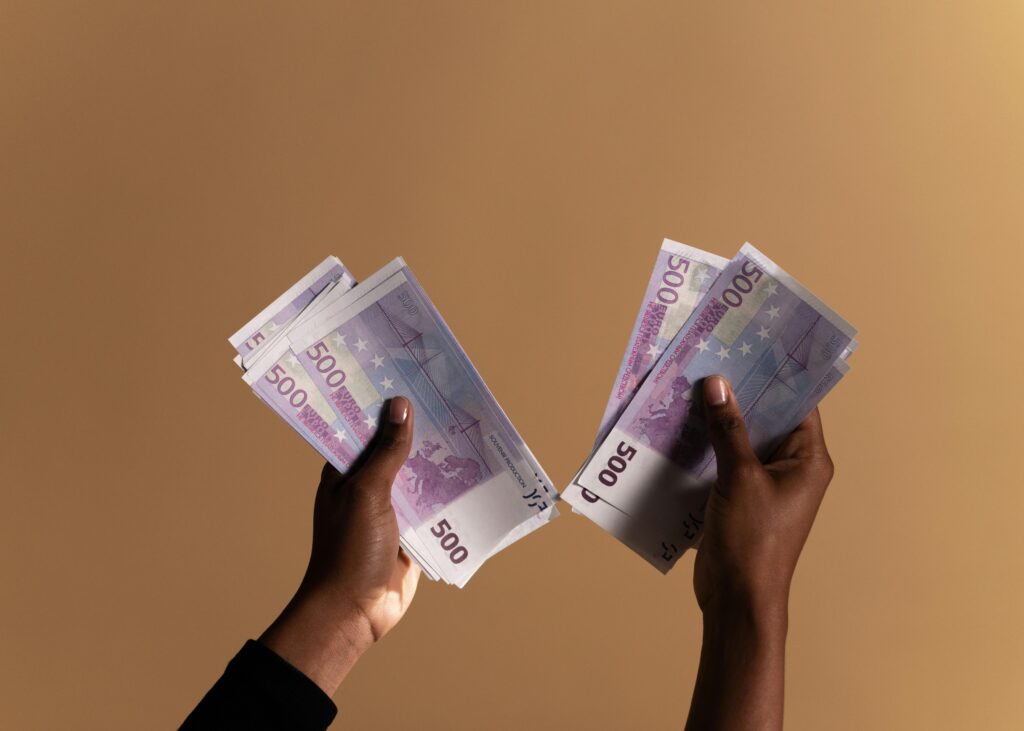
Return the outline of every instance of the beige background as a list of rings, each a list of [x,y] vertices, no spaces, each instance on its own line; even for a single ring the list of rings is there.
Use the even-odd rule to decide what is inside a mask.
[[[245,639],[258,634],[292,593],[306,561],[318,457],[247,392],[231,360],[226,336],[327,253],[336,253],[361,277],[399,253],[407,258],[516,425],[559,485],[564,485],[587,452],[660,240],[666,235],[729,255],[747,238],[757,243],[861,329],[863,348],[822,412],[838,473],[800,565],[792,601],[786,715],[792,729],[1024,728],[1024,534],[1021,530],[1021,232],[1024,221],[1024,7],[1019,3],[506,3],[45,3],[0,3],[0,288],[3,296],[0,725],[4,728],[170,728],[180,722]],[[363,660],[337,695],[340,728],[555,729],[680,728],[688,704],[701,633],[690,585],[692,555],[665,579],[584,519],[568,515],[489,563],[464,591],[425,584],[405,622]]]

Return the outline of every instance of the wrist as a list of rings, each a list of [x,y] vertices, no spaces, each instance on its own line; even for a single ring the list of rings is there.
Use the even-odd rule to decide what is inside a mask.
[[[259,638],[261,642],[310,678],[329,695],[333,695],[339,685],[364,652],[373,644],[374,638],[367,618],[352,605],[326,593],[300,590],[270,627]]]
[[[361,655],[373,645],[376,639],[369,619],[356,603],[343,593],[327,589],[312,589],[300,588],[294,600],[305,608],[323,626],[324,631],[335,644],[347,646],[351,651]]]
[[[761,641],[784,640],[788,631],[788,592],[734,592],[718,592],[702,609],[705,633],[714,636],[720,633],[739,633]]]

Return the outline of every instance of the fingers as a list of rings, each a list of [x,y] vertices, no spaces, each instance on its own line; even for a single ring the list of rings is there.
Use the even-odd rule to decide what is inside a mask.
[[[803,458],[827,454],[819,411],[816,407],[778,447],[772,457],[773,462],[784,459]]]
[[[372,443],[366,460],[359,471],[356,482],[362,489],[386,499],[389,505],[391,486],[409,454],[412,442],[412,427],[413,421],[412,406],[408,399],[398,396],[390,400],[381,413],[381,423]]]
[[[726,379],[720,376],[711,376],[703,380],[702,387],[705,416],[710,440],[716,455],[719,477],[726,480],[740,468],[760,464],[751,447],[740,407]]]
[[[784,483],[796,486],[802,490],[810,486],[819,496],[823,495],[834,474],[834,465],[825,444],[819,412],[815,408],[776,450],[766,468],[774,474],[799,476],[799,479],[784,481]]]
[[[824,438],[819,409],[815,408],[797,427],[794,431],[794,434],[799,434],[801,438],[806,440],[808,444],[824,448]]]
[[[413,599],[421,574],[421,569],[416,563],[412,561],[404,551],[400,550],[398,558],[397,574],[403,603],[407,606]]]
[[[810,459],[821,471],[825,476],[826,486],[834,474],[834,465],[829,454],[825,442],[819,410],[815,408],[813,412],[807,416],[794,432],[800,434],[803,442],[803,447]]]

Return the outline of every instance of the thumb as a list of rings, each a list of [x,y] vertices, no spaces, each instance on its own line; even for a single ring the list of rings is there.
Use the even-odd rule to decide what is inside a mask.
[[[387,403],[381,413],[381,423],[369,447],[369,453],[359,472],[357,484],[367,492],[390,505],[391,487],[411,449],[413,420],[412,405],[406,397],[396,396]]]
[[[711,376],[703,380],[702,388],[706,422],[711,443],[716,456],[719,477],[727,480],[741,467],[760,464],[751,446],[741,410],[728,382],[723,376]]]

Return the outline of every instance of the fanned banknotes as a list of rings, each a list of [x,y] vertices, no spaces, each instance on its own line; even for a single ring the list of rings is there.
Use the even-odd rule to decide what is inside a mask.
[[[599,428],[595,446],[601,442],[639,388],[650,369],[713,284],[721,271],[729,262],[725,258],[666,238],[662,244],[622,361]]]
[[[662,571],[668,571],[682,553],[699,539],[708,490],[715,478],[715,463],[694,393],[702,378],[719,373],[730,380],[744,414],[752,445],[764,459],[850,369],[846,359],[856,346],[854,329],[804,287],[749,243],[729,262],[655,362],[637,372],[641,382],[630,398],[610,401],[607,412],[618,410],[614,424],[602,423],[600,442],[561,497]],[[629,360],[637,328],[622,366]]]
[[[350,273],[336,257],[328,257],[262,311],[229,339],[238,352],[234,362],[248,371],[243,377],[257,395],[328,461],[342,472],[348,468],[357,453],[354,439],[347,442],[337,439],[337,432],[328,427],[332,424],[340,424],[329,405],[317,395],[304,372],[297,370],[285,336],[290,330],[330,305],[356,284]],[[411,531],[405,531],[400,537],[401,546],[424,570],[432,580],[441,578],[423,558],[423,551]],[[285,385],[294,382],[291,402],[276,387],[282,378],[287,378]],[[298,394],[310,394],[297,408],[300,399]]]
[[[392,500],[398,518],[401,546],[431,578],[462,586],[489,557],[556,517],[557,493],[403,260],[394,260],[358,285],[339,259],[328,257],[230,338],[246,384],[333,466],[344,472],[372,438],[385,402],[399,393],[411,399],[416,411],[413,451],[393,485]],[[600,424],[594,450],[561,497],[664,573],[699,539],[708,490],[715,478],[715,464],[694,393],[703,378],[720,373],[732,382],[755,450],[764,459],[849,371],[848,356],[857,348],[853,328],[754,246],[746,244],[732,261],[667,239],[662,244]]]
[[[398,258],[357,286],[338,261],[328,259],[231,338],[242,357],[244,379],[258,395],[339,470],[345,471],[373,436],[385,402],[395,394],[412,400],[416,412],[412,453],[393,485],[392,500],[398,517],[402,547],[433,577],[462,587],[489,557],[556,517],[557,492],[480,377],[404,261]],[[257,342],[251,332],[263,333]]]
[[[340,282],[345,290],[354,284],[352,276],[337,257],[329,256],[322,262],[265,308],[229,338],[229,342],[237,352],[235,362],[241,366],[243,357],[248,356],[265,344],[268,338],[281,331],[290,323],[323,291]]]

